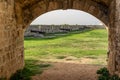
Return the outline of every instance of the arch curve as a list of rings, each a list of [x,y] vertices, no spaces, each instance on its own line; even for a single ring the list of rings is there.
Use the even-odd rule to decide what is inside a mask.
[[[29,0],[28,2],[25,0],[23,4],[21,6],[20,1],[16,3],[19,3],[22,11],[21,16],[22,14],[22,21],[23,19],[22,23],[24,24],[24,28],[25,28],[30,25],[30,24],[34,19],[43,14],[47,12],[60,9],[64,9],[64,10],[68,9],[72,9],[81,10],[85,12],[89,13],[94,16],[98,19],[102,21],[105,25],[108,25],[109,20],[108,15],[109,9],[107,8],[109,8],[107,4],[103,3],[97,2],[97,0],[31,0],[31,3]]]

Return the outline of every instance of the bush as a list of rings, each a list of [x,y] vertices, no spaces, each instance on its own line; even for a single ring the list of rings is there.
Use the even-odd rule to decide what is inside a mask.
[[[10,80],[31,80],[31,77],[29,76],[32,76],[28,74],[32,72],[28,69],[27,68],[23,68],[25,69],[19,70],[14,74],[11,76]]]
[[[111,76],[108,70],[106,69],[108,68],[103,67],[105,68],[101,68],[100,70],[97,70],[97,74],[99,75],[98,78],[98,80],[120,80],[120,79],[117,75],[113,75]]]
[[[6,80],[6,78],[0,78],[0,80]]]

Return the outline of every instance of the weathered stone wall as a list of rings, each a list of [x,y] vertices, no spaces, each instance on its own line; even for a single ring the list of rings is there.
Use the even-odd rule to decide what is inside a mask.
[[[111,2],[110,9],[110,13],[109,18],[110,16],[110,21],[108,29],[109,33],[109,41],[108,39],[109,43],[109,49],[108,56],[109,54],[108,59],[109,59],[108,62],[108,67],[111,74],[116,74],[120,76],[120,0],[114,0]]]
[[[42,14],[43,14],[49,11],[60,9],[74,9],[81,10],[87,12],[91,14],[100,20],[107,26],[108,26],[109,40],[108,62],[108,68],[111,74],[118,74],[120,77],[120,0],[0,0],[0,77],[8,77],[17,70],[23,68],[24,64],[24,49],[23,45],[24,35],[24,31],[30,24],[33,20]]]
[[[43,34],[38,32],[52,33],[63,32],[68,32],[69,30],[72,31],[78,30],[81,31],[79,30],[92,29],[101,29],[106,27],[102,25],[30,25],[30,27],[28,27],[25,31],[24,37],[25,36],[26,37],[30,37],[28,36],[33,37],[43,37],[44,34],[42,35]],[[34,31],[36,32],[31,32]]]
[[[15,11],[14,6],[15,8],[15,4],[14,0],[0,0],[0,78],[3,77],[7,78],[11,76],[11,74],[15,73],[16,71],[16,70],[20,69],[24,66],[23,51],[24,51],[23,44],[23,31],[22,27],[17,26],[15,15]]]

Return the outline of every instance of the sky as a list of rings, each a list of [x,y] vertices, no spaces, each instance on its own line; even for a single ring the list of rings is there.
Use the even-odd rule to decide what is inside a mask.
[[[66,24],[73,25],[77,25],[75,24],[82,25],[97,25],[102,24],[101,21],[100,21],[96,18],[90,14],[87,13],[79,10],[57,10],[49,12],[48,12],[42,15],[41,15],[32,22],[31,25],[54,25],[52,24],[57,25]]]

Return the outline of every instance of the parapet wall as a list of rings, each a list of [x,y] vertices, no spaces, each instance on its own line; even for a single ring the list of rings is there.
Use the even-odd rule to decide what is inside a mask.
[[[35,36],[39,36],[39,38],[41,34],[50,33],[55,33],[62,32],[66,32],[78,30],[91,29],[97,29],[106,28],[102,25],[30,25],[30,28],[29,26],[25,32],[25,36],[27,37],[30,36],[34,37]]]

